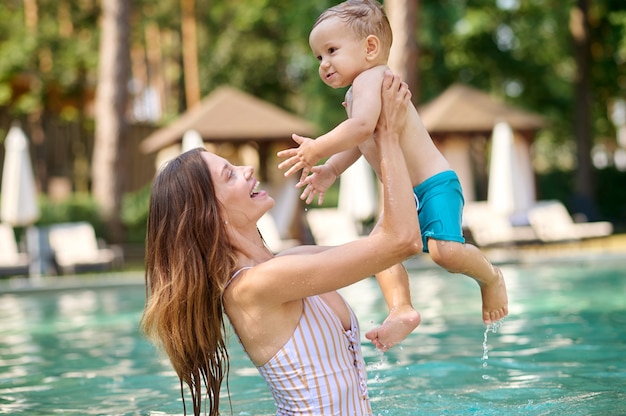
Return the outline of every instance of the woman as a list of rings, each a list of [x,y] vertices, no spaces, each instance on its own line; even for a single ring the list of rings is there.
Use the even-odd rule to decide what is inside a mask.
[[[383,110],[378,125],[378,145],[383,156],[384,213],[374,231],[365,238],[336,247],[303,246],[290,249],[276,256],[266,247],[255,224],[275,203],[258,185],[252,167],[234,166],[217,155],[198,149],[187,152],[167,164],[155,179],[152,189],[146,246],[147,302],[142,319],[142,327],[151,340],[164,348],[181,381],[181,395],[184,383],[190,387],[194,415],[200,415],[205,394],[210,415],[218,415],[221,383],[229,368],[225,336],[225,312],[246,352],[272,390],[278,414],[367,415],[371,413],[356,318],[337,290],[389,267],[419,252],[419,228],[415,214],[415,204],[404,158],[398,144],[398,127],[403,123],[411,93],[397,77],[387,73],[383,85]]]

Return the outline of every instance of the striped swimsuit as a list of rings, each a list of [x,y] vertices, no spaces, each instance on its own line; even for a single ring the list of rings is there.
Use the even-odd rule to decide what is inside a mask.
[[[351,329],[346,332],[334,311],[317,295],[303,299],[303,312],[293,334],[279,351],[265,364],[257,368],[272,392],[279,416],[296,415],[318,415],[355,416],[372,414],[367,389],[365,365],[361,354],[358,321],[350,308]]]

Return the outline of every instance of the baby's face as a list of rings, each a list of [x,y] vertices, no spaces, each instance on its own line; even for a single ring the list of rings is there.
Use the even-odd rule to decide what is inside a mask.
[[[341,20],[335,17],[331,17],[318,24],[312,31],[309,38],[311,48],[319,63],[319,74],[324,83],[334,88],[348,87],[358,75],[369,67],[367,56],[367,45],[365,41],[357,39]]]

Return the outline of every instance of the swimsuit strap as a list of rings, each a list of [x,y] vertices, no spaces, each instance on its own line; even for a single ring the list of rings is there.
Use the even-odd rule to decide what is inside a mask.
[[[227,282],[224,288],[224,291],[229,285],[240,273],[241,272],[245,270],[250,269],[253,267],[251,266],[246,266],[248,267],[244,267],[236,271]]]

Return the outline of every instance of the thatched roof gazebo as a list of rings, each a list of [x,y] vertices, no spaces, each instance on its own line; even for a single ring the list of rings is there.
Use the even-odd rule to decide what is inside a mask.
[[[310,137],[314,137],[317,129],[314,125],[270,103],[234,88],[223,85],[215,90],[198,104],[184,113],[169,125],[156,131],[143,140],[139,149],[145,153],[153,153],[181,142],[185,133],[190,130],[196,130],[204,141],[217,144],[228,143],[237,146],[252,144],[258,150],[260,178],[267,179],[267,164],[272,146],[290,147],[295,145],[291,138],[292,133]]]
[[[534,133],[545,126],[545,121],[541,116],[512,106],[498,99],[472,87],[458,83],[452,85],[434,100],[420,108],[420,114],[425,125],[431,136],[442,136],[448,133],[475,133],[490,134],[495,124],[500,121],[505,121],[515,130],[519,132],[530,132]]]
[[[451,86],[435,99],[419,108],[420,115],[427,130],[438,147],[446,157],[459,176],[463,189],[466,202],[477,200],[475,189],[479,189],[479,199],[484,199],[486,190],[487,174],[488,145],[495,125],[499,122],[507,122],[514,132],[516,151],[527,170],[532,171],[532,164],[530,156],[531,146],[537,132],[546,125],[545,119],[539,115],[513,106],[488,94],[469,86],[457,83]]]

